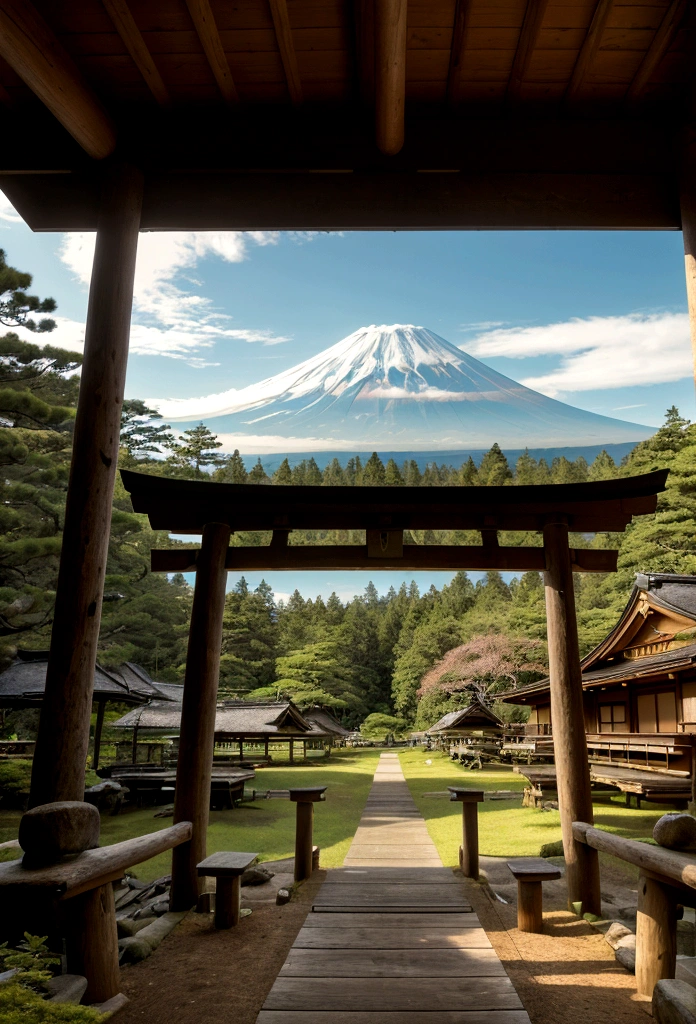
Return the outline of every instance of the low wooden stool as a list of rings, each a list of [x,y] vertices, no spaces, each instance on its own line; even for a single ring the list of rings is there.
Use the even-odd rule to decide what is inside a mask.
[[[542,882],[561,878],[561,869],[538,857],[512,859],[507,862],[508,867],[518,883],[517,927],[521,931],[541,934],[543,925],[543,911]]]
[[[223,851],[211,855],[197,865],[198,876],[216,877],[215,928],[224,929],[238,925],[240,917],[240,903],[241,875],[258,857],[257,853]]]

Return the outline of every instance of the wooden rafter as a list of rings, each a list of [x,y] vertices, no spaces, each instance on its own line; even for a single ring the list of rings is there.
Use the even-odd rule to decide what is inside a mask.
[[[232,104],[238,103],[239,99],[235,84],[210,5],[209,0],[186,0],[186,4],[220,93],[227,103]]]
[[[577,59],[565,96],[565,101],[572,104],[582,87],[585,77],[593,62],[600,45],[606,23],[613,4],[613,0],[598,0],[586,37]]]
[[[406,68],[407,15],[407,0],[375,0],[375,82],[376,104],[376,139],[378,148],[386,155],[395,155],[402,149],[404,141]]]
[[[110,155],[116,147],[116,129],[111,119],[96,96],[83,79],[75,64],[49,26],[31,4],[23,0],[4,0],[0,6],[0,54],[81,146],[91,157],[102,159]]]
[[[166,107],[171,104],[171,98],[167,88],[128,6],[126,0],[102,0],[103,5],[134,62],[155,99],[161,106]]]
[[[287,0],[268,0],[274,25],[277,41],[291,102],[296,106],[302,103],[302,91],[296,54],[293,42],[288,12]]]
[[[509,105],[513,106],[517,104],[521,97],[521,88],[527,74],[533,53],[537,43],[549,0],[528,0],[523,24],[521,29],[512,69],[508,84],[506,98]]]
[[[628,104],[636,103],[641,99],[647,84],[670,46],[681,20],[686,5],[684,0],[672,0],[645,56],[627,92],[625,99]]]
[[[456,105],[461,101],[463,88],[463,72],[464,56],[468,43],[471,0],[457,0],[449,69],[447,89],[447,98],[450,105]]]

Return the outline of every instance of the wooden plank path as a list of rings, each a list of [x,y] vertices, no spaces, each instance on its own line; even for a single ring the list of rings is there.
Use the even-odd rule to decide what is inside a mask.
[[[373,786],[343,868],[330,870],[257,1019],[257,1024],[529,1024],[529,1018],[502,965],[464,895],[462,883],[442,863],[409,792],[396,754],[381,754]]]

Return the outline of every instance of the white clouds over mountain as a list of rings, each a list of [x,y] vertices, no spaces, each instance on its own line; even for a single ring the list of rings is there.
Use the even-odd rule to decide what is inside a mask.
[[[668,312],[648,314],[633,313],[621,316],[578,318],[546,325],[515,328],[500,327],[477,335],[464,346],[468,352],[484,359],[499,356],[517,359],[539,356],[560,357],[560,366],[539,375],[523,378],[519,383],[553,397],[566,393],[673,382],[691,375],[692,367],[688,314]]]

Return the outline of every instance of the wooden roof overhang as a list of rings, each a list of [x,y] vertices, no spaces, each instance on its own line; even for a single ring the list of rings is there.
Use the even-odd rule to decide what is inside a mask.
[[[544,547],[500,547],[496,533],[501,530],[542,532],[549,522],[564,522],[573,533],[622,532],[634,516],[653,512],[668,475],[666,470],[623,479],[580,484],[504,487],[325,487],[237,485],[159,477],[122,470],[121,475],[136,512],[147,514],[153,529],[181,533],[201,534],[206,523],[227,523],[233,532],[272,531],[271,543],[265,547],[229,547],[225,566],[230,570],[336,568],[350,569],[403,568],[545,570]],[[403,530],[480,530],[483,543],[479,546],[403,545]],[[288,545],[289,533],[296,530],[366,530],[367,545]],[[599,572],[615,571],[617,551],[576,548],[570,555],[576,571]],[[152,566],[155,571],[195,571],[198,548],[152,551]]]
[[[691,133],[694,6],[681,0],[392,0],[40,0],[4,0],[0,5],[0,103],[9,136],[14,114],[23,145],[5,147],[0,168],[0,185],[33,230],[92,230],[96,227],[102,164],[115,158],[136,163],[145,172],[142,230],[219,229],[680,228],[679,179]]]

